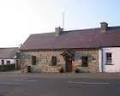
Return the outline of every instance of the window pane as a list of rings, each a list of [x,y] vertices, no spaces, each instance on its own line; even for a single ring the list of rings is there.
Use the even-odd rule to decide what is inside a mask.
[[[86,56],[82,56],[82,67],[88,67],[88,57]]]
[[[106,64],[112,64],[112,53],[106,53]]]
[[[57,57],[56,56],[52,56],[51,61],[52,66],[56,66],[57,64]]]
[[[36,56],[32,56],[32,65],[36,65]]]
[[[2,66],[4,64],[4,60],[1,60]]]
[[[10,64],[10,61],[7,61],[7,64]]]

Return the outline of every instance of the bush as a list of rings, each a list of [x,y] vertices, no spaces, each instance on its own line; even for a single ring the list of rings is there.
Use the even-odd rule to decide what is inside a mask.
[[[0,71],[8,71],[15,70],[15,64],[11,64],[7,65],[0,65]]]
[[[59,70],[60,73],[64,73],[64,68],[62,66]]]
[[[78,69],[75,69],[75,73],[80,73],[80,69],[76,68]]]

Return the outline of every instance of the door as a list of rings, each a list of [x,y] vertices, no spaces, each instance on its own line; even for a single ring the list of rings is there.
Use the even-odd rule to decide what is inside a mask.
[[[19,60],[16,60],[16,65],[15,66],[17,70],[20,69]]]
[[[71,60],[70,58],[66,60],[66,72],[72,72],[72,58]]]

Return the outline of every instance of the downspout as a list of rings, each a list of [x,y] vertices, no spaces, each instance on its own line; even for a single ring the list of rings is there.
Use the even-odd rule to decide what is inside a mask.
[[[103,62],[104,58],[103,56],[104,52],[103,53],[103,48],[101,48],[101,71],[104,72],[104,66]]]

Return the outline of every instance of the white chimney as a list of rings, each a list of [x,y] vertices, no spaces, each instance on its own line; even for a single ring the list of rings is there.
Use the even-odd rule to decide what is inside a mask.
[[[61,35],[61,34],[63,30],[64,29],[60,27],[56,27],[55,30],[56,37],[57,36]]]

